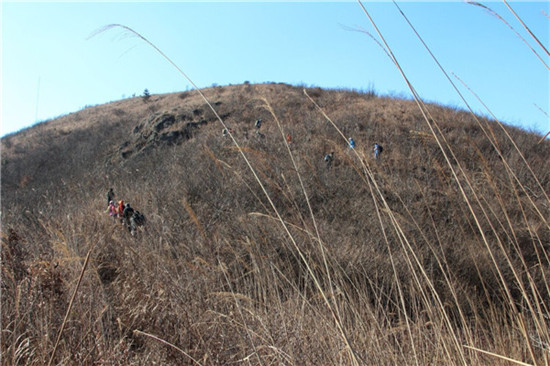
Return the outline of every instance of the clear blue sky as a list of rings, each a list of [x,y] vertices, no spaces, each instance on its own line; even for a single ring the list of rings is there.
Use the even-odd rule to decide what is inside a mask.
[[[201,87],[242,83],[279,82],[335,88],[375,89],[379,94],[409,97],[410,93],[401,76],[380,47],[367,35],[348,28],[360,28],[375,35],[374,29],[356,1],[263,2],[79,2],[3,1],[1,5],[2,71],[1,136],[41,121],[77,111],[88,105],[96,105],[143,93],[146,87],[152,94],[182,91],[190,88],[189,83],[157,53],[141,40],[114,29],[87,39],[95,30],[112,23],[119,23],[133,28],[158,46]],[[550,131],[549,108],[549,70],[507,25],[481,8],[461,1],[427,2],[400,1],[399,5],[446,69],[461,78],[503,122],[543,133]],[[428,55],[391,1],[364,2],[410,79],[423,99],[463,109],[463,103]],[[550,7],[548,1],[529,2],[508,1],[548,50],[549,42]],[[550,65],[549,58],[527,33],[502,1],[481,1],[508,21]],[[476,112],[487,114],[468,91],[457,82]]]

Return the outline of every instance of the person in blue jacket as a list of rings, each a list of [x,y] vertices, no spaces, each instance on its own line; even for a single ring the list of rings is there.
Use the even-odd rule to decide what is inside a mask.
[[[375,159],[379,159],[381,153],[383,149],[379,144],[375,143],[374,146],[374,157]]]

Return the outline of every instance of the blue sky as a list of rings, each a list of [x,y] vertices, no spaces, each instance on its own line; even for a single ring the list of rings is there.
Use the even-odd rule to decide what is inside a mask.
[[[398,71],[375,41],[365,33],[349,30],[361,28],[375,36],[375,30],[356,1],[256,2],[247,1],[235,2],[87,2],[3,1],[1,5],[2,41],[1,135],[16,131],[38,122],[80,110],[86,106],[101,104],[143,93],[145,87],[153,94],[183,91],[191,88],[188,82],[152,48],[136,37],[130,37],[119,29],[112,29],[88,39],[95,30],[112,23],[124,24],[145,36],[175,62],[199,87],[244,83],[277,82],[330,88],[375,89],[379,94],[406,97],[411,95]],[[449,73],[454,73],[470,87],[502,122],[545,133],[550,131],[549,70],[507,25],[481,8],[461,1],[425,2],[399,1],[401,8]],[[464,109],[463,103],[426,52],[393,3],[389,1],[365,1],[364,5],[371,14],[422,99]],[[548,1],[527,2],[507,1],[546,47],[550,46],[550,6]],[[502,1],[480,1],[500,15],[520,33],[550,66],[550,59],[528,34]],[[488,114],[471,94],[457,81],[460,89],[477,112]]]

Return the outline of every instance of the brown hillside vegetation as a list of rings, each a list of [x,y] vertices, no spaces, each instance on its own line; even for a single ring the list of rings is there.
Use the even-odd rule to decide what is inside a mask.
[[[152,96],[147,103],[139,97],[88,108],[2,138],[2,364],[54,364],[324,365],[357,364],[451,365],[458,364],[548,364],[550,359],[550,222],[550,144],[536,135],[443,106],[427,105],[436,130],[432,133],[415,102],[360,92],[296,87],[283,84],[240,85],[207,88],[202,91],[233,135],[222,136],[223,125],[195,91]],[[113,186],[116,195],[146,215],[148,222],[133,235],[106,214],[106,191]],[[375,141],[385,147],[378,161],[372,156]],[[334,151],[334,162],[328,167],[322,157]],[[354,138],[357,148],[349,149],[345,139]],[[263,123],[257,135],[254,123],[259,118]]]

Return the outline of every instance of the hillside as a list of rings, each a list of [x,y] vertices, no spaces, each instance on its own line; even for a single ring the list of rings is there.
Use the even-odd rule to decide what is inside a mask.
[[[304,365],[367,364],[504,364],[501,358],[476,349],[532,364],[547,362],[550,355],[550,259],[550,142],[538,143],[540,136],[456,110],[432,104],[427,106],[436,132],[432,132],[415,102],[344,90],[306,89],[311,101],[301,88],[283,84],[247,84],[209,88],[202,91],[234,136],[222,136],[223,125],[196,91],[151,96],[148,102],[138,97],[87,108],[2,138],[2,364],[43,364],[50,360],[61,325],[65,326],[55,355],[56,364],[281,364]],[[106,214],[106,191],[112,186],[116,195],[146,215],[148,223],[133,236]],[[385,148],[377,161],[371,149],[376,141]],[[334,151],[334,162],[328,167],[322,157]],[[353,137],[357,148],[349,150],[346,138]],[[259,137],[253,122],[262,119]]]

